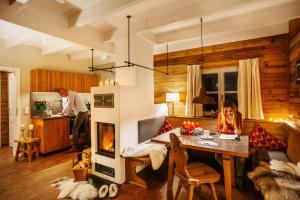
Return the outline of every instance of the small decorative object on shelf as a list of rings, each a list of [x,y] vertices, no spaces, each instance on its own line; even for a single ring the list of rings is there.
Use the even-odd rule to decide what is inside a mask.
[[[33,124],[30,124],[28,128],[29,132],[29,139],[32,139],[32,132],[34,127]]]
[[[20,139],[25,139],[25,128],[24,124],[21,124],[20,126],[21,134]]]
[[[110,86],[114,86],[115,85],[115,81],[116,80],[112,79],[110,81]]]
[[[192,135],[194,136],[202,134],[203,130],[203,129],[199,127],[199,123],[197,121],[196,123],[188,121],[184,121],[181,129],[181,134],[186,135],[188,135],[190,137]]]
[[[110,82],[108,78],[105,82],[104,86],[107,86],[105,87],[110,86]]]

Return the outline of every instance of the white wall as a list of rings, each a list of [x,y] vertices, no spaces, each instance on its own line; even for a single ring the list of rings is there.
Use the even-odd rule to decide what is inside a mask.
[[[28,124],[31,122],[30,115],[24,115],[24,108],[30,105],[30,70],[37,68],[49,69],[53,70],[64,71],[70,71],[75,72],[88,73],[88,67],[90,64],[90,60],[78,61],[71,61],[67,55],[57,53],[44,56],[41,55],[40,49],[32,47],[25,45],[19,45],[13,48],[8,48],[10,49],[4,47],[4,41],[0,39],[0,66],[7,67],[19,68],[21,77],[20,100],[21,104],[20,105],[19,112],[21,115],[21,123]]]
[[[136,82],[136,86],[126,87],[122,87],[120,91],[120,114],[121,152],[125,146],[130,146],[138,144],[138,134],[137,123],[139,120],[153,117],[158,116],[167,115],[167,106],[164,104],[159,105],[154,103],[154,75],[153,71],[145,69],[139,68],[134,69],[135,74],[132,73],[132,69],[126,69],[131,71],[128,73],[131,75],[126,77],[125,84],[129,82]],[[153,67],[153,47],[152,45],[137,37],[134,37],[134,42],[135,46],[134,51],[134,62],[149,67]],[[127,75],[129,74],[124,72],[125,69],[121,71],[117,70],[116,77],[122,77],[124,74]],[[127,50],[122,52],[123,53],[122,57],[127,56]],[[129,77],[136,79],[134,80],[130,80]],[[126,41],[125,47],[127,47],[127,43]],[[123,82],[119,80],[121,85]],[[116,57],[120,56],[117,53]]]

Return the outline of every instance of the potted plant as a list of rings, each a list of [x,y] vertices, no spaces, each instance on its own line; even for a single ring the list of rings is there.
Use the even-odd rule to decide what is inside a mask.
[[[49,108],[49,104],[46,100],[42,100],[40,101],[36,101],[34,102],[35,106],[35,110],[39,112],[40,113],[42,114],[40,115],[44,117],[50,115],[46,113],[49,113],[44,111],[51,109]]]

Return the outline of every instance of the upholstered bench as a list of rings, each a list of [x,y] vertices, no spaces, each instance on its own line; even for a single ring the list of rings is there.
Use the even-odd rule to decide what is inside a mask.
[[[143,156],[141,157],[126,157],[125,160],[126,178],[126,182],[129,183],[142,187],[146,189],[148,188],[146,180],[145,180],[140,176],[139,172],[142,170],[151,163],[150,157],[148,156]],[[138,143],[146,143],[150,142],[151,138],[155,137],[158,132],[160,128],[163,124],[165,120],[164,116],[160,117],[152,118],[138,121]]]
[[[273,134],[279,139],[287,144],[287,147],[285,151],[263,150],[261,150],[257,149],[255,155],[256,164],[260,161],[267,161],[267,162],[273,159],[288,162],[292,162],[296,164],[300,161],[300,153],[299,149],[300,139],[300,132],[296,129],[285,123],[259,122],[262,126],[266,128],[269,132]]]

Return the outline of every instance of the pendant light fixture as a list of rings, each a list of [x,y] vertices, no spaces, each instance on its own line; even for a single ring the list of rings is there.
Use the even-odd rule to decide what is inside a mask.
[[[211,97],[207,95],[207,93],[203,79],[203,74],[204,62],[204,58],[203,35],[202,30],[203,19],[201,18],[200,17],[201,27],[201,61],[200,71],[201,75],[201,87],[199,95],[194,98],[193,97],[192,103],[197,104],[216,104],[215,100]]]
[[[125,62],[124,60],[125,65],[119,66],[115,66],[104,68],[89,67],[89,71],[91,72],[98,71],[103,71],[114,72],[111,70],[119,68],[132,67],[134,66],[146,69],[153,71],[154,71],[168,75],[168,65],[167,68],[167,72],[165,72],[149,67],[135,63],[131,62],[130,57],[130,22],[131,16],[129,15],[127,16],[128,34],[128,58]]]

